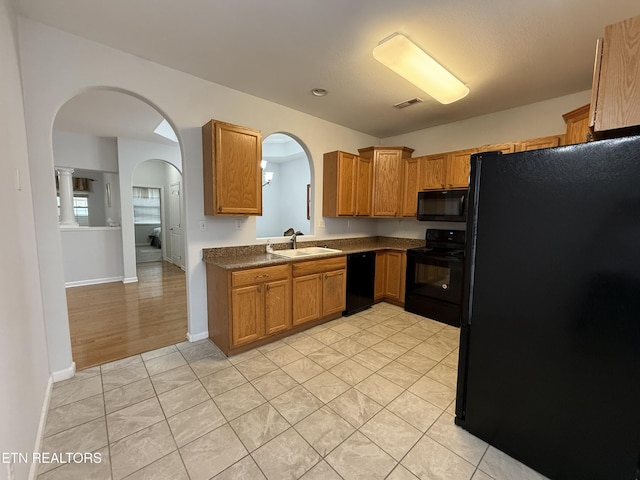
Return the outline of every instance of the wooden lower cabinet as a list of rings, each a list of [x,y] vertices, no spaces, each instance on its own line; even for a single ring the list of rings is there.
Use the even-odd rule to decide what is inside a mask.
[[[265,335],[264,314],[264,298],[261,285],[252,285],[246,287],[234,288],[232,291],[232,328],[231,330],[232,336],[231,346],[237,346],[257,340]]]
[[[383,300],[400,305],[404,305],[406,266],[406,252],[400,251],[387,250],[378,252],[376,256],[376,271],[374,297],[375,301],[379,301]]]
[[[230,270],[206,263],[209,338],[228,356],[283,337],[327,320],[338,318],[346,308],[346,256],[337,257],[241,270]]]
[[[232,271],[230,271],[207,263],[207,291],[209,336],[224,353],[228,354],[239,348],[291,328],[291,264]]]
[[[293,279],[293,325],[298,325],[310,321],[319,319],[322,315],[322,276],[319,272],[318,274],[306,275],[299,277]]]
[[[291,280],[289,278],[281,280],[269,282],[265,284],[265,334],[269,335],[287,330],[291,327]]]
[[[346,256],[327,259],[306,261],[293,264],[293,315],[292,322],[294,326],[332,316],[339,317],[346,307]]]

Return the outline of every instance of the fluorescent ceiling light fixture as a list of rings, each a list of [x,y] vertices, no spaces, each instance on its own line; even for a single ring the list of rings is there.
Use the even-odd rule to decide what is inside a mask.
[[[469,92],[468,88],[459,80],[416,45],[403,35],[397,33],[379,43],[373,50],[374,58],[428,94],[441,103],[448,104],[464,98]]]
[[[172,141],[177,143],[178,141],[174,131],[165,119],[160,123],[153,132]]]

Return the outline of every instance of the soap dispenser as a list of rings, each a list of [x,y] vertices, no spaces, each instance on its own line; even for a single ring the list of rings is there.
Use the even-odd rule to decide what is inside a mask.
[[[270,238],[266,246],[266,252],[269,253],[273,253],[273,248],[271,242]]]

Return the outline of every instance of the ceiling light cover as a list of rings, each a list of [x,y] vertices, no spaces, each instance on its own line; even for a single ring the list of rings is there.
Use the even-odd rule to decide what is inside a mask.
[[[396,34],[383,41],[372,50],[374,58],[443,104],[448,104],[464,98],[469,92],[468,87],[455,77],[405,36],[400,34]]]

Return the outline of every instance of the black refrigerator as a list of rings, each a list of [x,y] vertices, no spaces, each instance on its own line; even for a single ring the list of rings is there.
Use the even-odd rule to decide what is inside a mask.
[[[472,156],[469,212],[467,222],[466,271],[456,406],[456,424],[553,480],[634,480],[639,478],[640,460],[640,136],[511,154],[485,153]]]

